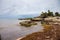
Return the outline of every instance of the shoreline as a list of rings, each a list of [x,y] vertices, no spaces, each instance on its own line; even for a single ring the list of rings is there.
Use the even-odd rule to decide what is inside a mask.
[[[47,39],[51,39],[50,37],[52,37],[52,40],[55,40],[56,39],[57,40],[57,39],[60,39],[60,32],[59,32],[60,30],[59,29],[60,29],[60,27],[59,27],[60,25],[53,25],[51,26],[52,29],[50,29],[50,31],[46,31],[45,30],[43,32],[34,32],[34,33],[25,36],[25,37],[18,38],[17,40],[29,40],[29,39],[33,39],[34,40],[34,37],[35,39],[38,40],[38,36],[40,40],[45,40],[46,39],[47,40]],[[59,30],[59,31],[56,31],[56,30]],[[48,35],[47,37],[46,35]],[[52,30],[54,30],[52,31]],[[52,33],[50,34],[50,33]],[[51,35],[51,34],[53,34]],[[48,38],[46,39],[46,38]],[[49,33],[49,34],[48,33]],[[54,33],[54,34],[53,33]],[[55,33],[56,33],[56,34]],[[40,35],[40,36],[39,36]],[[55,36],[56,36],[56,37]],[[59,37],[58,36],[59,36]],[[45,37],[45,38],[44,38]],[[42,38],[43,38],[43,39]]]
[[[0,31],[2,38],[2,40],[15,40],[20,37],[25,36],[32,33],[42,30],[42,26],[39,24],[38,26],[34,26],[26,28],[26,27],[18,25],[20,24],[18,23],[22,20],[16,20],[18,19],[14,20],[1,20],[0,23],[0,29],[2,26],[2,29]]]

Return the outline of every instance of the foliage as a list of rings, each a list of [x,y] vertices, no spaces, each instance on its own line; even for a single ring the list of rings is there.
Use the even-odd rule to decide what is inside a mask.
[[[42,18],[46,18],[48,16],[46,11],[45,14],[43,11],[41,15]]]
[[[50,16],[54,17],[55,16],[60,16],[59,12],[56,12],[55,15],[53,13],[53,11],[52,13],[49,9],[48,12],[41,12],[43,13],[39,16],[42,18],[45,18]]]
[[[53,13],[52,11],[51,13],[49,9],[48,12],[48,16],[54,16]]]
[[[55,16],[60,16],[59,12],[55,12]]]

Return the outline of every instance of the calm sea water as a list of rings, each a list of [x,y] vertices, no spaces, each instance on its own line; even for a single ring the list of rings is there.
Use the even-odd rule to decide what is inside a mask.
[[[16,39],[24,36],[32,33],[35,32],[39,31],[43,29],[41,25],[39,24],[35,26],[29,27],[27,28],[19,25],[19,22],[21,22],[21,20],[13,19],[0,19],[0,32],[2,40],[16,40]]]

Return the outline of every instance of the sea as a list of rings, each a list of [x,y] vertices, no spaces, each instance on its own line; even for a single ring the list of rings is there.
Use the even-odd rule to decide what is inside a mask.
[[[21,37],[23,37],[27,35],[31,34],[35,32],[42,31],[43,28],[39,22],[38,25],[36,25],[29,27],[25,27],[20,25],[19,23],[23,21],[27,21],[26,20],[22,20],[14,19],[0,19],[0,30],[1,40],[15,40]]]

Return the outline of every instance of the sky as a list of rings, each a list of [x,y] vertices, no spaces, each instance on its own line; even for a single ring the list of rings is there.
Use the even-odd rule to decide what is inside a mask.
[[[0,0],[0,15],[11,16],[24,15],[35,14],[39,14],[43,11],[51,10],[51,11],[55,12],[57,12],[55,11],[60,12],[60,0]]]

